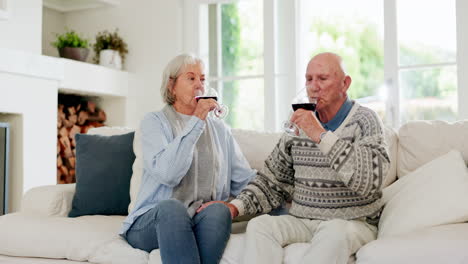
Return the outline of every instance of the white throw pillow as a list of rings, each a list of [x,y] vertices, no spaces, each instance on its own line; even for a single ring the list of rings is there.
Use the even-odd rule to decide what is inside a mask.
[[[460,152],[456,150],[452,150],[446,154],[424,165],[402,178],[383,190],[383,201],[385,205],[379,224],[379,238],[403,234],[419,229],[439,225],[457,223],[468,221],[468,172],[464,161]]]

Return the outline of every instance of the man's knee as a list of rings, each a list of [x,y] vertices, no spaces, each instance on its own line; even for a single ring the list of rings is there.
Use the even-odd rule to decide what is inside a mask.
[[[326,233],[326,236],[334,241],[342,243],[347,242],[352,238],[353,234],[353,227],[351,222],[347,220],[339,219],[334,219],[332,220],[324,221],[320,224],[322,229],[321,231]]]
[[[266,215],[260,215],[262,216],[255,217],[248,222],[247,229],[246,233],[271,233],[274,223],[274,216]]]

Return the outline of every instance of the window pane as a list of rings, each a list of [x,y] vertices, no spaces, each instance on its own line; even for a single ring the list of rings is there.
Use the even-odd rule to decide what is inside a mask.
[[[229,115],[223,120],[233,128],[253,129],[258,130],[264,130],[264,83],[263,79],[259,78],[257,79],[249,79],[223,82],[223,88],[218,90],[222,90],[222,103],[229,107]],[[217,84],[210,84],[215,88]]]
[[[386,113],[386,104],[384,96],[368,96],[370,97],[366,97],[358,99],[357,100],[360,104],[369,108],[375,111],[379,116],[384,124],[389,124],[391,120],[387,120]],[[384,89],[382,86],[382,90]]]
[[[352,83],[348,93],[352,99],[370,97],[375,98],[380,96],[380,91],[383,84],[383,65],[384,61],[383,42],[383,1],[369,0],[346,1],[340,0],[316,1],[302,0],[300,4],[300,44],[301,64],[299,68],[303,77],[308,62],[313,55],[320,52],[329,51],[334,52],[342,56],[347,67],[347,73],[352,77]]]
[[[399,62],[401,66],[411,65],[456,62],[456,33],[455,0],[416,0],[406,1],[399,0],[397,4],[398,37],[399,41]]]
[[[254,75],[263,74],[263,1],[241,1],[234,3],[221,5],[221,37],[223,76]]]
[[[455,66],[426,69],[408,70],[400,72],[401,90],[401,118],[402,124],[411,120],[428,120],[437,119],[449,121],[455,121],[457,117],[457,78]]]

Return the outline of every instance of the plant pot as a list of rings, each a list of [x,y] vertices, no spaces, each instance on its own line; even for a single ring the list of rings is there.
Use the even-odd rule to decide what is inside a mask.
[[[60,57],[81,61],[86,61],[86,59],[89,53],[89,49],[85,48],[65,47],[59,49],[59,53]]]
[[[101,50],[99,56],[99,64],[103,66],[112,68],[120,70],[122,69],[122,60],[119,52],[115,50],[109,49],[104,49],[106,50]]]

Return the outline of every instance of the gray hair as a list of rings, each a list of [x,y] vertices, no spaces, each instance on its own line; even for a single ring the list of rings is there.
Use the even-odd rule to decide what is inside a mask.
[[[170,105],[174,104],[176,98],[172,93],[172,89],[174,85],[176,79],[180,76],[181,72],[186,66],[199,64],[204,68],[204,63],[200,58],[195,55],[191,54],[181,54],[172,59],[166,66],[163,72],[161,85],[160,89],[162,97],[164,102]]]

